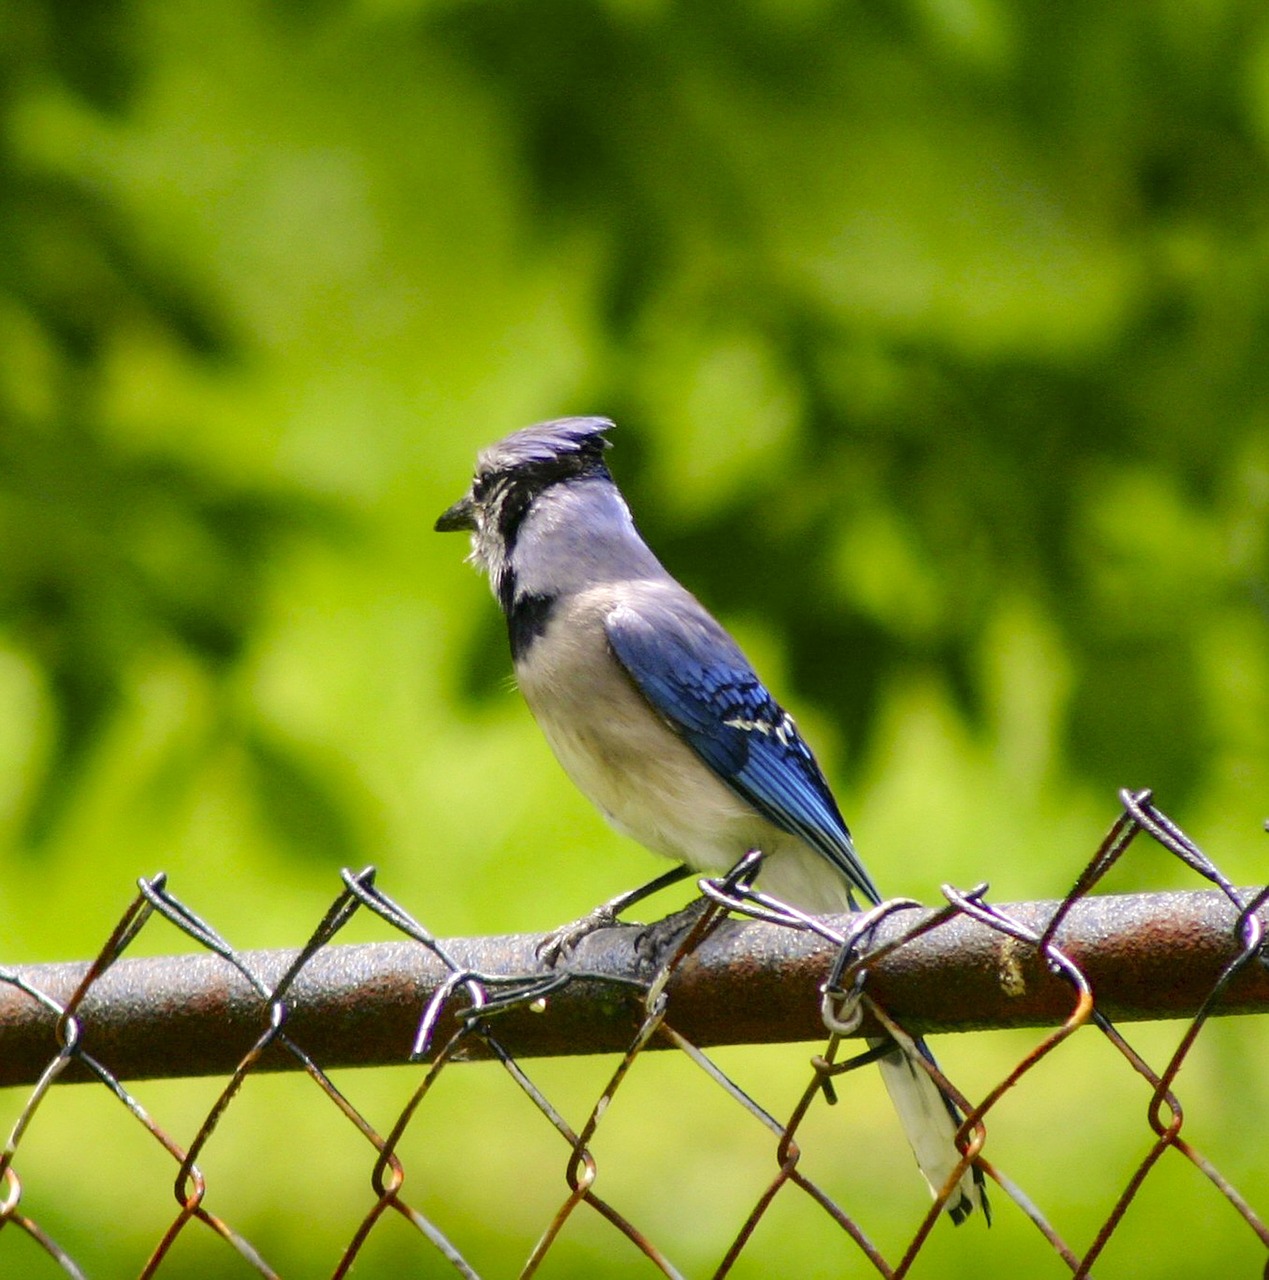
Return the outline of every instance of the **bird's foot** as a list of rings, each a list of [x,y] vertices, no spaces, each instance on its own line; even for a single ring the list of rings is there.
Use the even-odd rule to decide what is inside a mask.
[[[676,866],[643,886],[624,893],[600,905],[579,919],[554,930],[543,938],[536,948],[536,954],[545,967],[553,969],[560,961],[569,959],[583,939],[593,932],[620,925],[620,913],[691,874],[686,866]]]
[[[694,900],[682,908],[659,920],[644,926],[633,943],[640,971],[657,970],[669,959],[691,930],[695,927],[711,904],[709,899],[702,897]]]
[[[699,898],[661,919],[645,925],[627,924],[619,919],[618,908],[611,902],[602,904],[577,920],[551,931],[537,944],[536,953],[544,967],[552,968],[570,959],[582,941],[592,933],[609,928],[639,929],[632,943],[637,975],[649,978],[661,968],[699,921],[711,904],[707,898]]]
[[[592,933],[619,925],[618,909],[613,901],[598,906],[585,915],[546,934],[534,949],[538,958],[545,968],[553,968],[562,961],[568,960],[582,941]]]

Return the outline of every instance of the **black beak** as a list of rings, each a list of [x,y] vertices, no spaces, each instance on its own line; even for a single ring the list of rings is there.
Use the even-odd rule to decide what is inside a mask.
[[[473,504],[470,495],[466,495],[440,515],[433,528],[438,532],[475,531],[476,523]]]

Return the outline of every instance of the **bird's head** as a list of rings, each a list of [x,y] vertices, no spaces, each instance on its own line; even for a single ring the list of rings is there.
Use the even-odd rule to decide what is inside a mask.
[[[434,528],[441,532],[466,530],[472,534],[471,561],[487,573],[496,592],[502,596],[510,560],[523,519],[540,495],[560,483],[591,477],[611,478],[602,458],[608,443],[605,434],[614,424],[604,417],[571,417],[536,424],[516,432],[480,452],[470,491],[438,517]]]

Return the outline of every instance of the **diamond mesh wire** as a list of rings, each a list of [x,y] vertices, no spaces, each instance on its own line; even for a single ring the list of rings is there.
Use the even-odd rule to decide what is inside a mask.
[[[945,905],[933,913],[896,899],[866,913],[829,922],[809,917],[753,889],[757,860],[747,859],[724,878],[700,881],[704,898],[669,926],[640,933],[628,970],[526,963],[499,973],[472,963],[483,951],[441,942],[376,885],[373,869],[344,875],[343,889],[298,953],[240,952],[171,891],[162,874],[146,881],[94,961],[68,981],[65,967],[0,969],[0,1075],[33,1081],[0,1158],[0,1274],[6,1274],[6,1243],[24,1235],[47,1262],[47,1274],[85,1275],[44,1225],[23,1210],[22,1144],[38,1112],[59,1106],[59,1083],[78,1078],[108,1092],[171,1162],[174,1206],[139,1275],[160,1275],[186,1232],[210,1233],[252,1273],[277,1276],[261,1249],[210,1208],[203,1161],[252,1073],[288,1069],[303,1073],[364,1143],[370,1200],[327,1275],[347,1276],[390,1215],[409,1224],[453,1273],[476,1278],[468,1243],[446,1231],[407,1191],[403,1139],[426,1120],[437,1081],[472,1058],[491,1059],[559,1137],[553,1168],[527,1168],[525,1178],[564,1175],[565,1193],[535,1240],[525,1240],[521,1276],[534,1276],[547,1263],[574,1214],[593,1213],[665,1277],[685,1275],[659,1244],[656,1221],[635,1221],[601,1189],[595,1142],[613,1103],[655,1048],[681,1054],[724,1099],[768,1135],[772,1171],[713,1265],[714,1277],[732,1273],[777,1202],[832,1223],[843,1269],[849,1265],[887,1277],[907,1276],[925,1250],[959,1170],[897,1252],[871,1240],[857,1212],[805,1172],[806,1117],[872,1055],[848,1053],[851,1035],[881,1029],[902,1043],[911,1036],[878,993],[890,968],[934,941],[973,931],[991,947],[966,961],[971,969],[992,957],[989,981],[1007,1008],[994,1024],[1051,1025],[978,1100],[963,1097],[932,1065],[928,1069],[962,1108],[962,1169],[974,1161],[990,1181],[997,1212],[1009,1201],[1035,1226],[1037,1246],[1076,1276],[1089,1275],[1144,1186],[1164,1161],[1185,1160],[1269,1258],[1269,1229],[1257,1211],[1187,1136],[1176,1080],[1213,1013],[1269,1008],[1262,910],[1269,892],[1241,890],[1141,792],[1123,792],[1123,811],[1064,901],[1028,912],[992,904],[983,885],[965,892],[944,887]],[[1109,1204],[1092,1239],[1078,1247],[1063,1239],[1025,1192],[989,1160],[992,1114],[1082,1027],[1094,1028],[1148,1089],[1149,1145]],[[735,916],[820,944],[818,1019],[828,1037],[792,1110],[780,1116],[749,1095],[706,1050],[727,1033],[693,1019],[687,981]],[[364,1061],[414,1061],[415,1088],[391,1124],[381,1132],[330,1077],[324,1022],[348,1017],[372,985],[363,977],[326,1013],[307,988],[342,929],[364,911],[374,915],[431,967],[428,983],[407,978],[401,1003],[413,1011],[414,1043],[367,1051]],[[200,1003],[180,977],[189,967],[160,971],[158,986],[104,1000],[112,970],[155,919],[167,920],[218,966],[206,1015],[218,1054],[203,1058],[198,1038],[172,1032],[160,1060],[138,1074],[178,1076],[215,1073],[227,1051],[237,1060],[193,1135],[182,1142],[159,1126],[121,1070],[136,1040],[154,1033],[141,1014]],[[1089,943],[1082,961],[1064,941],[1068,927],[1108,871],[1143,833],[1216,889],[1227,912],[1216,942],[1196,940],[1178,896],[1160,895],[1153,916],[1135,929],[1132,947],[1107,960]],[[513,1036],[515,1017],[555,1008],[566,994],[598,1017],[623,1009],[624,1044],[582,1124],[571,1125],[528,1066],[537,1050]],[[1161,1067],[1146,1060],[1111,1018],[1117,1002],[1133,1004],[1133,1017],[1176,1015],[1178,1003],[1190,1005],[1174,1049]],[[1039,975],[1064,989],[1064,1014],[1038,1013],[1023,1000]],[[752,983],[749,955],[728,953],[725,975],[743,991]],[[602,1047],[571,1027],[570,1053]],[[245,1054],[233,1049],[230,1025],[254,1038]],[[1131,1001],[1102,972],[1107,964],[1119,968]],[[935,971],[957,1005],[956,975]],[[684,1162],[719,1158],[713,1151],[685,1150]],[[1200,1212],[1199,1190],[1177,1212]],[[231,976],[239,997],[225,996]]]

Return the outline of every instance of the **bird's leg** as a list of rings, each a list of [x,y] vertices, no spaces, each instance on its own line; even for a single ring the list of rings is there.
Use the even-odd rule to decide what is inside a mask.
[[[642,968],[658,969],[696,926],[707,911],[743,888],[747,889],[760,871],[764,855],[758,850],[750,850],[725,875],[712,881],[714,888],[723,892],[726,898],[720,899],[712,893],[704,894],[668,916],[645,927],[635,940],[635,948]]]
[[[536,947],[537,956],[548,967],[554,967],[561,959],[567,959],[586,936],[600,929],[614,926],[620,923],[619,917],[622,912],[660,891],[686,878],[691,872],[687,866],[679,865],[634,890],[627,891],[598,906],[582,917],[547,934]]]

